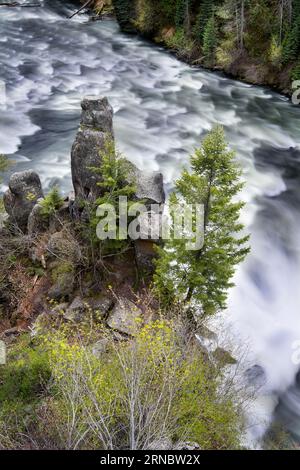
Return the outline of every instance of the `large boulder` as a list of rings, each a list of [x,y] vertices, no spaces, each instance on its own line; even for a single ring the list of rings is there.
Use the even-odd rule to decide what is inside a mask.
[[[121,298],[116,304],[112,310],[108,318],[107,323],[111,328],[127,335],[134,335],[137,331],[139,326],[142,319],[142,311],[132,302],[125,298]]]
[[[64,313],[64,318],[70,321],[77,322],[81,322],[85,320],[90,320],[91,314],[96,320],[100,320],[106,316],[113,303],[111,298],[105,294],[101,294],[94,298],[90,298],[84,299],[79,296],[75,297]]]
[[[53,233],[50,237],[48,241],[47,250],[47,255],[49,259],[59,260],[64,261],[68,261],[74,265],[75,265],[80,261],[81,257],[81,252],[80,247],[75,239],[66,231],[62,230],[63,231]]]
[[[49,228],[49,222],[48,218],[44,216],[43,212],[43,208],[39,201],[33,208],[30,214],[29,214],[27,226],[28,234],[34,236],[32,235],[36,235],[45,231]]]
[[[105,145],[108,139],[113,139],[113,110],[106,98],[87,97],[83,99],[81,104],[82,110],[81,124],[71,151],[71,161],[72,177],[76,200],[95,200],[102,191],[97,184],[102,178],[91,169],[93,167],[99,167],[101,163],[100,152],[105,149]]]
[[[136,184],[136,199],[144,202],[146,206],[150,209],[150,204],[163,204],[165,201],[165,196],[163,180],[163,176],[161,173],[157,172],[142,171],[134,165],[131,166],[130,179]]]
[[[91,168],[95,167],[99,168],[101,164],[101,153],[105,148],[105,143],[109,140],[114,141],[113,122],[113,110],[106,97],[102,98],[90,97],[85,97],[81,103],[82,113],[80,127],[74,143],[72,147],[71,158],[72,176],[76,199],[95,200],[101,193],[101,189],[97,183],[101,182],[101,174],[96,174]],[[146,172],[139,169],[133,164],[128,162],[128,180],[136,184],[136,190],[135,199],[144,201],[148,205],[155,203],[162,204],[165,200],[165,195],[163,185],[163,177],[161,173],[155,172]]]
[[[37,173],[31,170],[14,173],[11,177],[9,183],[9,188],[4,195],[4,204],[6,211],[9,215],[10,221],[24,232],[26,232],[29,215],[39,199],[43,197],[43,193],[40,179]]]

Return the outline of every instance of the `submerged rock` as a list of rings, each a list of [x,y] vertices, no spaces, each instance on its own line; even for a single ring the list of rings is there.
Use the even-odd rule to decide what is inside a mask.
[[[266,384],[267,379],[265,371],[262,366],[256,364],[249,368],[245,371],[245,375],[248,385],[257,387],[261,387]]]
[[[11,177],[9,183],[9,188],[4,195],[3,199],[5,208],[9,216],[11,222],[24,232],[26,231],[29,216],[34,206],[35,206],[39,199],[43,198],[43,193],[40,179],[37,173],[31,170],[14,173]]]

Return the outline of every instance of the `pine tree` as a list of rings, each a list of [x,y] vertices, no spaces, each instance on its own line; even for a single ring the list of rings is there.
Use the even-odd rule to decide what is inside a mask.
[[[133,22],[135,18],[135,3],[131,0],[113,0],[113,4],[118,22],[122,30],[126,32],[134,32],[135,30]]]
[[[168,240],[163,248],[159,248],[159,256],[156,267],[155,284],[163,299],[167,302],[177,301],[184,302],[196,301],[201,304],[205,314],[211,314],[220,309],[225,308],[229,288],[233,285],[231,281],[236,265],[242,261],[249,251],[247,244],[249,236],[239,235],[243,227],[239,220],[240,211],[244,203],[233,201],[243,185],[240,181],[240,171],[234,161],[234,152],[230,151],[225,140],[223,128],[217,125],[205,138],[201,148],[197,149],[191,159],[191,172],[185,171],[176,183],[176,189],[171,202],[179,202],[183,204],[204,204],[204,244],[202,249],[190,251],[186,249],[186,240]]]
[[[184,28],[185,32],[188,33],[190,32],[190,21],[191,23],[190,14],[190,8],[191,0],[177,0],[176,4],[175,23],[177,29]]]
[[[200,6],[200,11],[197,17],[195,26],[194,31],[195,36],[201,45],[203,44],[204,36],[204,32],[207,24],[212,15],[214,4],[215,3],[211,0],[202,0]]]
[[[292,19],[291,26],[286,35],[283,42],[283,62],[287,63],[296,59],[300,52],[300,0],[294,0],[292,3]]]
[[[203,40],[203,51],[205,59],[205,63],[212,64],[214,61],[215,52],[217,44],[217,33],[215,21],[214,17],[212,16],[209,20],[205,28]]]
[[[284,64],[297,58],[300,47],[300,15],[298,19],[292,28],[288,33],[283,43],[283,51],[282,55]]]
[[[63,197],[59,194],[59,190],[55,185],[40,203],[41,209],[41,213],[44,217],[48,217],[52,215],[59,209],[63,206],[64,201]]]
[[[175,21],[176,28],[179,29],[183,27],[185,19],[185,0],[177,0],[176,4]]]

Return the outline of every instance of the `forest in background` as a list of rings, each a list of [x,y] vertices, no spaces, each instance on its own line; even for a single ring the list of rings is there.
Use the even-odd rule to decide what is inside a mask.
[[[143,0],[113,0],[117,18],[122,29],[128,32],[139,32],[174,51],[181,58],[190,63],[224,71],[233,76],[254,84],[270,85],[286,93],[291,93],[292,81],[300,79],[300,0]]]

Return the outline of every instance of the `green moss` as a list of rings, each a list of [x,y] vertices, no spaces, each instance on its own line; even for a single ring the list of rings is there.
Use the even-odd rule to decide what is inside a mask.
[[[58,262],[52,270],[51,275],[53,281],[55,282],[59,282],[64,278],[66,274],[73,274],[74,272],[74,266],[71,262],[67,261],[61,261],[63,262]]]

